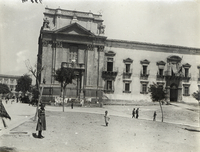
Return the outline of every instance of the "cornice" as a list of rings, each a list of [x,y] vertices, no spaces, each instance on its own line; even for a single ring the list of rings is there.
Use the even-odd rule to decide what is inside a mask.
[[[59,16],[64,16],[73,17],[75,14],[77,17],[78,18],[83,18],[87,19],[94,20],[102,22],[104,21],[101,19],[102,15],[94,14],[91,12],[85,12],[70,10],[66,10],[58,8],[57,9],[45,8],[45,12],[42,14],[46,15]]]
[[[22,76],[9,75],[0,74],[0,77],[3,78],[13,78],[18,79]]]
[[[200,55],[200,48],[196,48],[180,46],[172,45],[157,44],[151,43],[140,42],[132,41],[119,40],[113,39],[107,39],[106,42],[106,46],[109,47],[121,48],[130,49],[135,49],[142,50],[147,49],[148,51],[161,52],[170,53],[185,54]]]

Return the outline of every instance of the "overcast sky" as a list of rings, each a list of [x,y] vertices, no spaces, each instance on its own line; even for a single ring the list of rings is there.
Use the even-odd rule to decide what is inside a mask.
[[[134,41],[145,42],[159,44],[165,44],[183,46],[200,48],[200,3],[194,0],[189,0],[185,1],[181,0],[162,0],[137,1],[133,0],[125,1],[120,0],[116,1],[106,0],[107,1],[99,0],[92,0],[88,1],[82,0],[43,0],[42,4],[31,3],[30,0],[26,3],[22,3],[21,0],[0,0],[0,74],[22,75],[28,72],[28,71],[25,65],[25,60],[29,59],[33,66],[36,62],[38,47],[38,40],[39,34],[43,21],[43,13],[46,6],[55,9],[59,7],[63,9],[89,12],[90,10],[97,15],[100,11],[103,16],[104,23],[106,26],[105,32],[108,39],[116,39]]]

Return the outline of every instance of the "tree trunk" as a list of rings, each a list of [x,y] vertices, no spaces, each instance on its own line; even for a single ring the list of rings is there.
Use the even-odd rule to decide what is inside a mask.
[[[63,87],[61,94],[62,92],[63,104],[63,113],[64,111],[64,89]]]
[[[162,108],[161,101],[159,101],[160,109],[161,107],[162,117],[162,123],[163,121],[163,112]]]
[[[39,107],[39,106],[42,96],[43,92],[44,84],[42,85],[42,89],[40,89],[39,82],[37,79],[38,87],[38,89],[40,93],[40,95],[38,101],[35,115],[34,120],[35,122],[37,118],[37,114]]]

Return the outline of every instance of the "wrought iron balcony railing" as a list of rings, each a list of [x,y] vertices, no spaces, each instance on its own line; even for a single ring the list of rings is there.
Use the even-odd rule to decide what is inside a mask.
[[[141,69],[140,75],[140,79],[147,80],[149,76],[150,72],[150,70],[149,70],[144,73],[143,72]]]
[[[184,75],[182,78],[183,81],[187,81],[188,82],[191,78],[191,73],[188,73],[188,75]]]
[[[127,72],[125,68],[123,71],[123,78],[126,79],[126,78],[129,79],[131,77],[132,73],[132,69],[131,69],[128,71]]]
[[[105,79],[115,79],[118,73],[118,68],[113,68],[113,70],[112,71],[108,71],[105,67],[102,72],[102,77]]]

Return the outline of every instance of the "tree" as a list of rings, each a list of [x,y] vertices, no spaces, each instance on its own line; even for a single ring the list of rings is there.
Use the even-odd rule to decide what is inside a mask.
[[[57,69],[54,76],[56,81],[60,82],[61,84],[61,92],[63,99],[63,113],[64,111],[64,93],[67,85],[72,83],[73,79],[75,79],[76,78],[75,73],[75,71],[71,68],[66,68],[62,67],[58,69]]]
[[[41,3],[42,3],[42,0],[30,0],[32,3],[35,3],[33,2],[38,3],[38,1]],[[29,1],[27,0],[22,0],[23,3]]]
[[[0,94],[6,94],[10,92],[9,87],[5,84],[0,84]]]
[[[17,80],[16,91],[21,91],[25,96],[25,94],[28,90],[30,93],[31,89],[31,86],[32,80],[29,75],[25,74],[26,75],[22,76]]]
[[[165,92],[162,87],[154,83],[152,84],[151,84],[149,88],[149,92],[151,93],[151,98],[153,102],[157,102],[158,101],[159,102],[162,114],[162,123],[163,121],[163,112],[161,104],[162,100],[166,99],[165,98],[166,93]]]
[[[198,101],[198,106],[199,106],[199,123],[200,123],[200,91],[197,91],[192,94],[193,97]],[[200,125],[200,124],[199,125]]]
[[[36,81],[36,85],[37,89],[39,92],[39,97],[38,101],[35,115],[34,120],[34,122],[37,118],[37,114],[39,107],[39,105],[41,101],[43,90],[45,82],[46,71],[47,67],[46,65],[43,65],[39,62],[37,62],[34,66],[34,67],[30,65],[30,61],[28,60],[26,60],[25,63],[27,68],[32,74],[35,77]],[[40,86],[40,78],[43,71],[44,71],[44,75],[42,89]],[[41,60],[42,58],[42,56],[38,55],[38,59]]]

